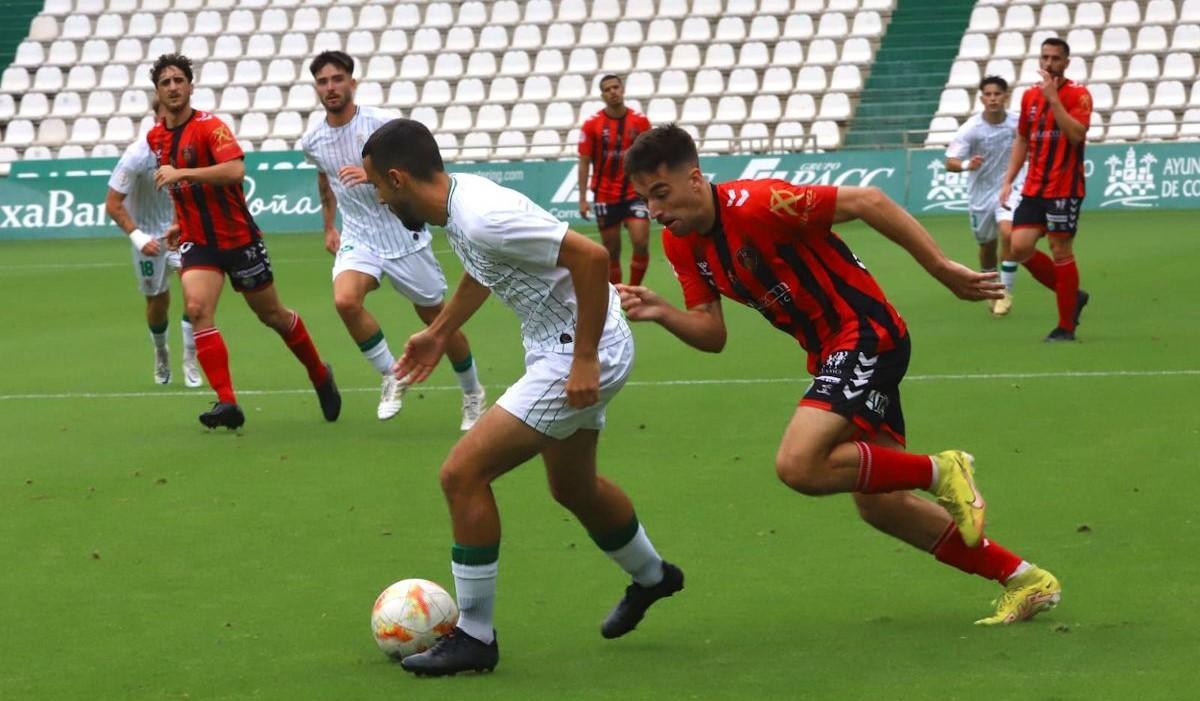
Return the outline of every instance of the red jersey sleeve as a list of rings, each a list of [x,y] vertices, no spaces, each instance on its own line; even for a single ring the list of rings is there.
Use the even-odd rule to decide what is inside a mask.
[[[210,119],[205,121],[203,134],[204,140],[211,152],[215,164],[223,163],[237,159],[244,158],[244,153],[229,127],[214,114]]]
[[[644,114],[638,114],[637,127],[639,135],[649,130],[653,127],[648,119]]]
[[[1085,86],[1078,85],[1068,95],[1069,101],[1064,101],[1064,106],[1071,117],[1078,121],[1086,128],[1090,128],[1090,120],[1092,112],[1092,99],[1090,93]]]
[[[798,186],[780,180],[756,181],[752,193],[758,207],[765,211],[769,222],[784,232],[799,238],[827,235],[833,225],[837,198],[837,186]]]
[[[683,292],[685,305],[688,309],[718,300],[720,296],[704,279],[698,267],[695,256],[687,239],[676,236],[666,229],[662,231],[664,251]]]
[[[578,145],[578,154],[582,156],[590,156],[593,151],[593,137],[591,133],[594,120],[590,118],[584,122],[580,130]]]
[[[1031,128],[1030,107],[1033,100],[1035,91],[1040,89],[1036,85],[1025,92],[1022,96],[1017,132],[1020,135],[1028,139],[1031,132]]]

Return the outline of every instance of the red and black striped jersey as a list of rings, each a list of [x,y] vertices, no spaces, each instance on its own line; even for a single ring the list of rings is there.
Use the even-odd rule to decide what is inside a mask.
[[[1017,132],[1028,140],[1028,169],[1022,195],[1044,198],[1085,197],[1084,142],[1072,145],[1056,124],[1053,111],[1039,86],[1034,86],[1023,94]],[[1089,127],[1092,110],[1092,98],[1086,87],[1067,79],[1060,87],[1058,94],[1064,108],[1071,117],[1081,122],[1085,129]]]
[[[906,324],[886,298],[876,281],[843,241],[832,230],[838,188],[830,186],[795,186],[783,180],[739,180],[712,186],[717,216],[713,231],[680,235],[664,229],[664,250],[683,289],[686,307],[690,308],[717,300],[722,295],[755,309],[774,326],[794,337],[807,352],[809,372],[816,372],[821,359],[838,350],[859,349],[871,355],[893,349],[907,333]]]
[[[248,209],[242,184],[216,186],[183,180],[169,187],[175,207],[177,220],[181,228],[180,241],[228,249],[242,247],[259,239],[261,234]],[[155,125],[147,135],[148,142],[160,165],[170,165],[177,168],[204,168],[244,157],[243,151],[229,128],[216,116],[206,112],[194,110],[190,119],[175,128],[167,128],[162,121]]]
[[[592,170],[589,186],[595,197],[595,202],[608,203],[626,202],[637,198],[623,168],[624,155],[638,135],[650,130],[651,124],[644,115],[627,107],[624,115],[619,118],[611,117],[602,109],[583,123],[580,133],[578,151],[579,155],[590,157]]]

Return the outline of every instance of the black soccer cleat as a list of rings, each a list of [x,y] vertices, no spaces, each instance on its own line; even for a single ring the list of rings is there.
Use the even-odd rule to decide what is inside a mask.
[[[628,586],[623,597],[608,615],[601,625],[601,633],[604,638],[612,639],[622,636],[636,628],[650,606],[660,599],[669,597],[684,588],[684,574],[680,568],[664,560],[662,564],[663,577],[660,582],[650,587],[643,587],[635,582]]]
[[[1080,290],[1077,293],[1077,302],[1074,317],[1074,324],[1077,328],[1080,323],[1080,318],[1083,310],[1090,300],[1090,296],[1086,291]]]
[[[460,672],[491,672],[498,663],[498,646],[495,637],[490,644],[486,644],[464,632],[461,628],[455,627],[451,632],[441,638],[427,651],[401,659],[401,666],[407,671],[419,676],[452,676]]]
[[[327,382],[315,387],[319,400],[320,406],[325,419],[331,423],[339,419],[342,402],[340,394],[335,383],[331,364],[324,364],[328,374]]]
[[[1044,342],[1052,343],[1057,342],[1074,342],[1076,339],[1074,332],[1060,327],[1056,327],[1045,337]]]
[[[244,423],[245,417],[239,406],[233,403],[215,402],[210,410],[199,415],[199,421],[206,427],[212,429],[222,425],[231,430],[239,429]]]

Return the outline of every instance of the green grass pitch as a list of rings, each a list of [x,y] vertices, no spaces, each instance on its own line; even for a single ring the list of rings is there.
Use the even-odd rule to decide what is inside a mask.
[[[151,384],[151,352],[126,245],[120,238],[1,243],[0,418],[0,699],[635,699],[1179,699],[1195,694],[1200,630],[1196,465],[1200,446],[1200,317],[1195,309],[1200,242],[1193,213],[1087,213],[1077,247],[1084,285],[1093,295],[1076,345],[1041,344],[1055,320],[1053,296],[1022,271],[1012,317],[993,320],[982,306],[956,301],[895,245],[858,225],[839,229],[878,278],[913,330],[914,358],[903,392],[912,450],[962,447],[977,455],[979,484],[989,500],[989,536],[1055,572],[1066,587],[1061,607],[1031,623],[997,630],[972,627],[999,589],[993,583],[963,575],[860,524],[847,497],[809,498],[790,492],[773,477],[773,458],[784,427],[807,382],[802,351],[751,311],[725,304],[731,341],[720,356],[691,351],[657,327],[637,326],[638,359],[632,382],[612,404],[601,444],[601,469],[627,489],[659,550],[687,571],[687,589],[654,609],[637,632],[615,642],[601,639],[597,625],[626,585],[624,576],[548,496],[539,464],[528,464],[497,483],[504,525],[497,616],[502,662],[493,675],[437,680],[411,678],[376,650],[367,625],[373,597],[395,579],[426,576],[449,586],[449,527],[435,472],[458,434],[458,392],[445,362],[390,423],[375,420],[377,380],[342,327],[331,305],[328,258],[317,235],[269,236],[281,297],[302,312],[321,351],[335,365],[346,403],[339,423],[324,423],[299,364],[228,288],[218,314],[248,422],[242,434],[205,431],[196,421],[212,393],[184,390],[178,375],[178,285],[171,316],[176,383],[164,388]],[[523,368],[517,322],[493,300],[466,327],[491,398],[496,398]],[[400,297],[383,290],[368,299],[396,351],[418,321]],[[945,248],[961,262],[976,262],[965,215],[925,220]],[[647,282],[677,301],[680,294],[660,253],[655,253]],[[434,246],[452,281],[461,270],[439,233]]]

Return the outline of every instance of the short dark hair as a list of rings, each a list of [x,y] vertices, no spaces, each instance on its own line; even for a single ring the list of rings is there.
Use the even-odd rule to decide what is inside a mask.
[[[1070,48],[1068,43],[1063,39],[1056,37],[1046,38],[1042,43],[1043,48],[1048,45],[1057,46],[1062,48],[1066,56],[1070,57]]]
[[[623,85],[623,79],[619,75],[613,74],[607,74],[602,76],[598,84],[601,85],[610,80],[615,80]]]
[[[175,67],[182,71],[189,82],[192,82],[194,77],[192,60],[183,54],[175,53],[168,53],[160,55],[151,68],[150,75],[153,84],[157,87],[158,80],[162,72],[169,67]]]
[[[375,169],[382,173],[393,169],[402,170],[422,181],[430,181],[435,173],[444,172],[445,168],[438,144],[429,129],[420,122],[398,117],[388,122],[371,134],[362,148],[363,159],[370,156]]]
[[[694,140],[687,131],[672,123],[655,127],[641,134],[627,151],[624,157],[624,171],[629,176],[653,173],[664,165],[671,169],[685,165],[699,166],[698,154]]]
[[[1008,83],[1003,77],[992,75],[983,78],[979,84],[979,90],[982,91],[987,85],[992,84],[998,86],[1002,92],[1008,92]]]
[[[320,53],[313,59],[309,67],[311,74],[315,77],[318,72],[327,65],[332,64],[344,70],[347,74],[352,75],[354,70],[355,62],[353,58],[345,52],[338,50],[328,50]]]

